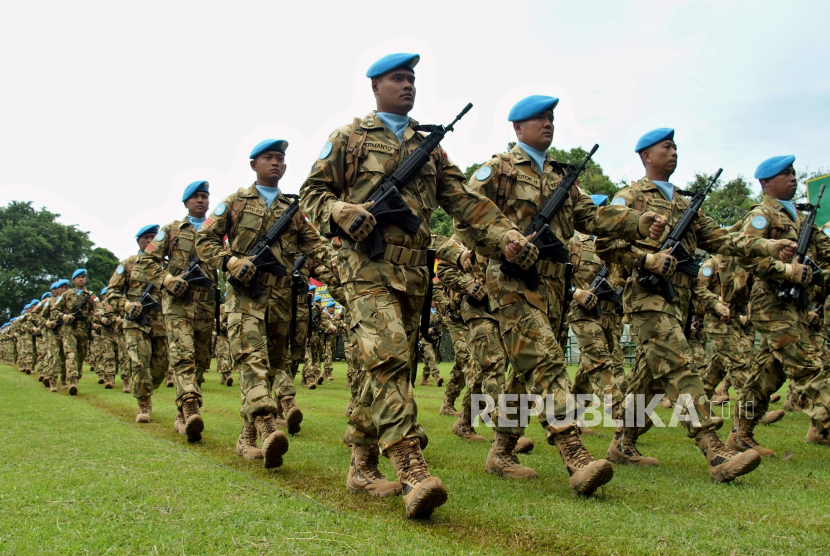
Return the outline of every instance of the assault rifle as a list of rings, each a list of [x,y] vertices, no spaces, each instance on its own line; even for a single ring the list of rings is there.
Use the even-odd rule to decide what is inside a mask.
[[[292,274],[291,295],[291,310],[290,333],[290,338],[292,345],[296,342],[297,313],[298,309],[298,304],[297,299],[299,295],[305,293],[308,299],[308,286],[301,274],[300,270],[305,263],[307,259],[306,255],[302,254],[294,262]]]
[[[569,307],[573,299],[573,292],[572,280],[574,269],[574,265],[568,261],[565,265],[564,285],[565,285],[563,301],[563,308],[561,314],[561,318],[557,334],[557,341],[561,340]],[[563,352],[564,350],[564,346],[562,346]]]
[[[188,284],[188,288],[184,295],[184,303],[190,303],[193,299],[193,292],[190,286],[197,285],[206,288],[210,288],[214,287],[213,280],[205,274],[200,265],[200,258],[195,254],[179,276]]]
[[[722,172],[722,167],[716,173],[703,191],[694,194],[688,207],[686,208],[659,251],[668,250],[670,255],[677,260],[676,270],[684,273],[694,278],[698,276],[699,266],[697,260],[684,249],[681,243],[690,227],[694,222],[705,199]],[[639,268],[637,282],[647,289],[662,296],[667,300],[673,299],[677,294],[669,278],[659,276],[647,270]]]
[[[83,309],[91,297],[91,293],[83,296],[77,305],[72,309],[72,315],[76,321],[86,321],[88,320],[86,316],[83,312]]]
[[[819,312],[818,313],[820,322],[816,325],[810,325],[815,332],[821,332],[823,326],[824,314],[824,305],[817,303],[811,306],[809,312],[811,313],[815,311]]]
[[[599,306],[599,301],[606,301],[619,304],[620,298],[624,288],[621,286],[615,290],[607,279],[609,272],[607,265],[603,265],[591,283],[589,288],[598,299],[597,303],[592,310],[592,315],[596,318],[600,317],[602,312]]]
[[[448,132],[453,131],[454,125],[473,107],[470,102],[448,126],[435,125],[421,127],[430,131],[420,144],[380,185],[366,201],[374,203],[366,210],[375,217],[377,224],[369,235],[370,249],[369,254],[373,259],[383,254],[385,250],[380,227],[393,224],[402,227],[408,234],[416,234],[423,219],[414,213],[400,195],[400,191],[429,161],[432,153]],[[349,231],[354,231],[360,226],[356,222]]]
[[[530,224],[524,232],[524,236],[536,235],[531,242],[539,249],[539,258],[564,263],[568,261],[569,253],[568,249],[550,229],[550,222],[560,210],[570,196],[570,191],[589,161],[600,146],[596,143],[584,160],[578,167],[572,168],[549,197],[542,208],[533,218]],[[536,289],[541,279],[535,266],[525,270],[517,264],[509,262],[503,257],[501,271],[509,276],[521,278],[530,289]]]
[[[142,312],[137,318],[133,318],[128,315],[126,316],[127,320],[134,321],[138,321],[140,325],[145,326],[149,324],[146,314],[147,310],[161,311],[162,307],[160,303],[154,299],[151,295],[155,287],[152,283],[148,283],[142,292],[137,301],[142,306]]]
[[[812,278],[811,285],[824,286],[824,280],[820,267],[806,254],[809,246],[820,201],[826,185],[822,183],[815,205],[806,205],[807,215],[799,232],[797,248],[795,259],[798,263],[808,265],[812,270]],[[803,310],[809,307],[810,302],[804,286],[788,282],[782,282],[778,291],[779,298],[789,302],[796,302]]]
[[[262,272],[281,277],[286,276],[287,268],[279,262],[271,250],[271,247],[288,228],[291,224],[294,216],[299,211],[299,200],[296,198],[274,224],[270,227],[266,233],[245,256],[252,261],[257,273]],[[256,275],[247,284],[251,297],[257,298],[262,292],[261,287]],[[232,276],[227,280],[236,288],[243,288],[247,286]]]

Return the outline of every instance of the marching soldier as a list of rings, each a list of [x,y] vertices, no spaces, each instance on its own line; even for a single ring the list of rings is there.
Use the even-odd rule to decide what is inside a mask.
[[[66,358],[66,374],[69,387],[69,394],[75,396],[78,392],[78,382],[82,376],[82,367],[87,355],[89,347],[91,323],[94,310],[94,303],[97,298],[92,292],[86,290],[87,276],[85,269],[77,269],[72,276],[74,287],[67,290],[51,305],[50,320],[62,323],[61,330],[62,341]]]
[[[437,309],[435,301],[431,306],[428,334],[424,335],[420,340],[424,359],[424,363],[420,385],[429,385],[429,378],[434,376],[437,386],[442,386],[444,381],[440,374],[437,364],[436,352],[440,341],[440,333],[442,328],[443,316]]]
[[[220,305],[220,323],[219,332],[216,338],[215,349],[215,353],[217,361],[217,372],[221,375],[220,385],[231,387],[234,381],[232,374],[233,368],[230,351],[228,336],[228,321],[224,303]]]

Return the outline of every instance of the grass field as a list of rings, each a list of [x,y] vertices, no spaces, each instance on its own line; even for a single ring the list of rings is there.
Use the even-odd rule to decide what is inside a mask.
[[[335,380],[314,391],[300,389],[297,400],[305,415],[302,432],[293,438],[283,467],[270,471],[233,453],[240,426],[238,388],[219,387],[217,373],[209,373],[204,388],[204,441],[192,446],[172,430],[174,389],[161,388],[154,397],[153,424],[135,425],[135,399],[117,390],[104,390],[89,373],[80,383],[80,395],[71,399],[65,391],[51,395],[35,378],[0,365],[0,429],[7,431],[0,447],[0,553],[11,554],[519,554],[827,554],[830,549],[830,450],[803,443],[809,420],[793,413],[772,427],[758,429],[757,439],[780,454],[746,477],[727,485],[711,484],[703,456],[680,429],[654,429],[638,443],[644,453],[659,458],[660,468],[640,469],[616,467],[614,480],[590,500],[572,496],[559,454],[545,443],[541,428],[534,423],[527,429],[537,448],[521,460],[538,471],[539,479],[520,483],[489,476],[482,471],[489,443],[468,444],[451,434],[452,417],[437,416],[444,389],[418,386],[419,417],[431,439],[426,455],[432,473],[445,480],[450,500],[425,522],[406,521],[400,498],[381,500],[347,494],[344,486],[350,452],[342,444],[348,395],[344,364],[335,364]],[[612,435],[606,429],[584,440],[587,448],[602,458]],[[391,478],[393,469],[382,457],[381,469]],[[449,364],[441,364],[443,376],[448,376]],[[657,412],[668,423],[668,409]]]

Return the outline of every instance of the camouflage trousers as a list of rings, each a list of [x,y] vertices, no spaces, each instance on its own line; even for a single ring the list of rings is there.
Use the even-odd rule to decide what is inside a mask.
[[[306,385],[316,380],[316,377],[318,373],[313,361],[314,357],[314,350],[311,344],[309,343],[305,350],[305,357],[303,365],[301,384]]]
[[[700,331],[697,335],[691,334],[691,338],[687,338],[687,342],[691,351],[692,359],[692,365],[698,376],[702,376],[705,372],[707,364],[705,351],[708,340],[708,336],[704,331]]]
[[[579,366],[571,390],[572,395],[592,394],[598,397],[604,405],[605,412],[611,415],[613,419],[623,419],[622,405],[627,385],[624,369],[624,360],[619,341],[622,330],[621,317],[615,314],[604,313],[596,320],[578,320],[569,324],[577,340],[580,351]],[[605,406],[605,396],[610,396],[610,406]]]
[[[689,396],[699,421],[699,427],[688,421],[681,421],[689,437],[693,438],[701,428],[709,428],[712,424],[708,398],[705,393],[703,384],[693,364],[693,357],[681,323],[674,317],[666,313],[651,311],[644,311],[628,314],[631,335],[638,347],[637,356],[629,377],[624,405],[625,411],[634,411],[633,415],[642,410],[638,405],[643,398],[646,405],[650,404],[653,394],[664,393],[675,405],[681,393]]]
[[[422,374],[425,380],[431,377],[439,378],[440,374],[437,364],[435,350],[432,343],[426,340],[421,341],[423,351],[424,363]]]
[[[241,405],[240,416],[247,421],[253,422],[258,414],[267,413],[278,414],[279,410],[278,400],[286,396],[293,396],[297,393],[286,365],[285,351],[288,343],[288,322],[268,323],[264,320],[244,313],[228,313],[229,346],[234,367],[239,372],[241,389]]]
[[[319,334],[313,334],[311,340],[311,359],[312,365],[316,372],[319,373],[324,356],[324,339],[323,335],[318,333]]]
[[[82,323],[76,326],[74,325],[64,325],[61,331],[61,335],[66,361],[66,376],[67,380],[75,379],[80,380],[82,376],[83,364],[88,354],[90,338],[89,329]]]
[[[767,411],[770,396],[789,378],[794,404],[799,406],[820,432],[830,429],[830,379],[824,371],[819,349],[815,344],[809,326],[796,321],[766,321],[753,323],[761,335],[761,344],[755,358],[749,378],[743,388],[739,390],[739,409],[749,417],[759,418]]]
[[[60,380],[66,381],[66,360],[62,340],[59,334],[52,330],[47,329],[44,333],[44,338],[46,341],[46,349],[49,354],[48,364],[46,370],[46,375],[52,384],[58,385]]]
[[[333,370],[333,361],[337,343],[337,334],[326,334],[323,339],[325,356],[324,371],[329,375]]]
[[[27,332],[19,333],[17,352],[17,364],[20,370],[34,370],[34,360],[35,356],[33,336]]]
[[[211,344],[214,322],[213,318],[193,318],[177,315],[165,315],[164,320],[168,349],[169,365],[174,377],[176,388],[176,402],[177,408],[181,408],[182,398],[191,393],[198,398],[200,407],[203,401],[199,384],[203,381],[204,372],[210,368],[211,358]]]
[[[704,371],[701,376],[707,396],[712,397],[717,387],[721,381],[726,380],[738,391],[748,379],[752,366],[753,352],[754,330],[749,334],[744,333],[738,324],[730,324],[731,334],[721,334],[709,333],[708,336],[712,343],[710,357]]]
[[[99,337],[99,356],[96,365],[96,370],[106,379],[113,380],[116,372],[118,351],[117,338],[115,334],[106,332]]]
[[[344,336],[344,356],[347,363],[347,382],[353,384],[355,379],[356,369],[356,336],[349,330]]]
[[[162,333],[157,327],[137,328],[124,328],[125,344],[126,350],[130,358],[129,367],[131,374],[131,389],[133,397],[152,396],[153,391],[159,387],[165,379],[169,364],[166,334]]]
[[[120,378],[129,380],[131,378],[130,361],[130,357],[127,351],[126,342],[126,336],[122,328],[118,327],[117,330],[117,359]]]
[[[544,397],[546,408],[539,412],[538,419],[545,431],[548,443],[553,444],[555,436],[561,428],[570,424],[566,419],[570,384],[566,369],[565,358],[558,336],[559,315],[554,321],[544,312],[524,301],[520,301],[495,310],[510,366],[504,389],[505,394],[519,396],[523,394]],[[496,432],[522,434],[525,427],[500,426],[499,420],[500,402],[492,414]],[[548,422],[547,414],[553,414],[558,422],[555,426]],[[508,413],[504,418],[514,420],[518,419],[518,413]],[[518,407],[519,401],[502,404],[507,407]]]
[[[226,378],[232,374],[233,367],[230,354],[229,340],[228,340],[227,336],[218,335],[216,339],[215,353],[217,362],[217,372],[221,375]]]
[[[357,392],[346,435],[348,441],[361,446],[376,445],[383,451],[407,438],[419,437],[421,446],[426,446],[427,439],[424,429],[417,421],[417,408],[409,378],[415,355],[416,330],[420,320],[420,310],[424,300],[422,296],[411,296],[375,282],[346,282],[344,288],[351,317],[351,330],[356,339],[356,364],[359,370],[353,385]]]
[[[40,374],[44,375],[46,374],[48,365],[47,360],[49,356],[47,350],[45,337],[42,335],[36,337],[35,343],[36,349],[36,365],[39,370]]]
[[[448,318],[446,321],[447,329],[452,340],[454,351],[454,363],[446,388],[446,395],[451,403],[455,402],[465,385],[466,379],[468,373],[470,352],[467,342],[469,335],[469,331],[466,325],[460,319]]]
[[[472,407],[472,394],[487,394],[495,401],[504,392],[505,376],[507,369],[507,358],[499,330],[498,323],[494,318],[475,318],[468,321],[469,330],[468,345],[470,352],[469,364],[467,368],[466,390],[462,400],[463,413],[470,414]]]
[[[100,359],[101,355],[101,341],[100,337],[97,333],[93,333],[90,335],[89,348],[87,356],[87,360],[91,370],[95,372],[99,378],[104,378],[103,370]]]

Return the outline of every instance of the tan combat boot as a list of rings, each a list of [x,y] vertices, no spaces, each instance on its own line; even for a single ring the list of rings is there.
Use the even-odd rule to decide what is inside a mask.
[[[114,377],[112,376],[107,376],[105,379],[105,389],[113,389],[114,387]]]
[[[695,436],[696,443],[706,457],[712,481],[718,483],[729,482],[742,475],[747,474],[757,468],[761,461],[761,456],[754,449],[748,449],[744,452],[737,452],[723,444],[714,429],[701,429]]]
[[[166,374],[166,388],[171,388],[175,386],[174,382],[173,373],[169,370]]]
[[[74,396],[77,395],[78,391],[77,378],[73,377],[68,379],[69,385],[69,392],[70,396]]]
[[[282,456],[288,451],[288,437],[281,431],[277,430],[272,413],[266,413],[257,416],[254,423],[262,444],[262,452],[264,460],[264,467],[268,469],[281,466],[283,462]]]
[[[128,378],[122,378],[122,393],[130,394],[130,382]]]
[[[201,434],[204,429],[204,423],[200,414],[199,401],[197,396],[193,394],[188,394],[182,400],[182,411],[184,416],[185,430],[188,442],[193,443],[197,442],[201,440]]]
[[[152,407],[152,400],[151,396],[142,396],[137,398],[138,408],[138,413],[136,417],[136,423],[149,423],[151,415]]]
[[[43,383],[46,388],[49,388],[51,385],[50,379],[44,375],[43,379]]]
[[[805,438],[805,442],[809,444],[815,444],[827,446],[830,446],[830,436],[826,428],[822,433],[815,427],[812,423]]]
[[[440,415],[455,416],[459,416],[461,413],[455,409],[454,404],[454,399],[450,400],[450,395],[446,392],[443,403],[438,413]]]
[[[316,381],[312,381],[306,385],[309,390],[313,390],[316,389],[317,385]]]
[[[371,496],[381,497],[398,496],[402,494],[402,483],[388,481],[378,469],[379,449],[377,445],[364,446],[351,445],[352,455],[346,485],[349,492],[354,494],[365,493]]]
[[[773,411],[767,411],[761,419],[760,424],[767,426],[779,421],[785,416],[785,410],[775,410]]]
[[[430,384],[430,380],[428,375],[424,374],[422,374],[422,378],[420,384],[418,385],[422,386],[426,386]]]
[[[43,382],[46,376],[41,373],[38,378],[39,382]]]
[[[318,386],[323,384],[324,380],[324,379],[323,375],[319,369],[318,368],[315,372],[316,377],[315,381]]]
[[[754,438],[753,432],[757,422],[744,416],[739,418],[734,420],[732,428],[726,444],[730,448],[738,452],[744,452],[748,450],[753,450],[762,456],[769,457],[775,457],[775,452],[766,448],[761,447]]]
[[[226,377],[223,373],[220,377],[220,380],[219,385],[222,386],[226,385],[226,381],[227,381]]]
[[[285,415],[287,430],[289,434],[294,435],[300,432],[300,425],[303,419],[303,414],[296,404],[293,396],[286,396],[280,399],[280,405]]]
[[[514,452],[518,454],[521,453],[528,453],[533,450],[534,446],[534,442],[529,437],[520,436],[518,440],[514,449]]]
[[[465,412],[458,417],[452,428],[452,432],[461,438],[465,440],[476,442],[484,442],[486,438],[476,433],[475,429],[471,426],[471,415],[465,411]]]
[[[595,435],[597,434],[595,430],[591,428],[583,426],[579,426],[579,431],[580,435]]]
[[[223,378],[225,378],[225,385],[228,387],[232,387],[234,382],[234,380],[230,372],[225,375],[223,375]]]
[[[237,454],[248,460],[259,459],[263,459],[263,451],[256,446],[257,437],[257,430],[254,423],[244,420],[243,425],[235,450]]]
[[[570,487],[575,493],[588,496],[594,493],[597,489],[610,481],[613,477],[613,466],[608,460],[596,460],[585,448],[580,438],[578,430],[574,424],[561,428],[556,428],[549,425],[549,429],[554,432],[552,441],[559,451],[570,477],[569,482]]]
[[[98,378],[97,383],[99,384],[103,384],[105,383],[105,379],[103,375],[98,375]]]
[[[402,490],[407,519],[427,518],[433,513],[434,509],[445,503],[448,495],[446,488],[439,478],[431,476],[421,450],[419,438],[407,438],[388,449],[391,463],[402,486]]]
[[[500,476],[517,479],[529,479],[538,477],[536,471],[529,467],[521,465],[515,453],[515,447],[520,435],[515,434],[495,432],[493,441],[485,462],[485,472]]]
[[[793,391],[789,390],[783,407],[784,411],[798,412],[802,411],[800,406],[799,406],[793,401],[792,392]]]
[[[722,405],[728,403],[730,399],[728,395],[720,395],[720,394],[715,396],[710,400],[713,405]]]
[[[327,380],[332,381],[334,380],[332,372],[332,370],[326,370],[324,374],[324,375]]]
[[[659,461],[655,458],[643,456],[636,447],[636,441],[638,437],[636,429],[632,428],[626,429],[622,427],[618,427],[615,432],[614,436],[606,454],[606,458],[612,462],[619,464],[629,464],[646,467],[659,465]]]
[[[58,389],[56,383],[50,381],[49,390],[49,392],[58,392]]]
[[[440,374],[436,376],[436,386],[440,387],[442,386],[444,382],[444,378],[440,376]]]
[[[66,382],[66,378],[63,376],[61,376],[60,379],[60,388],[61,390],[65,390],[68,389],[68,386]]]
[[[777,403],[781,398],[780,394],[776,393],[770,396],[770,403]]]
[[[186,432],[186,428],[185,424],[184,415],[180,407],[177,411],[176,416],[174,422],[174,431],[183,436]]]
[[[673,408],[673,405],[671,401],[668,397],[664,395],[659,403],[659,407],[669,409]]]

